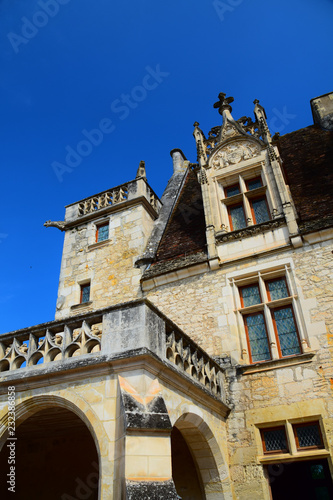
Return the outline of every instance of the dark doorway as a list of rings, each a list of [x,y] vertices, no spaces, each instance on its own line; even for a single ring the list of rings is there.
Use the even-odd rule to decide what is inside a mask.
[[[178,494],[182,500],[203,500],[206,498],[203,492],[203,487],[192,456],[188,446],[181,432],[175,427],[174,427],[171,434],[172,458],[172,473],[175,486]]]
[[[332,480],[327,460],[323,459],[319,460],[299,461],[291,463],[284,463],[274,464],[267,466],[267,471],[269,479],[273,500],[294,500],[297,498],[304,500],[333,500],[333,491]]]
[[[39,411],[16,428],[15,455],[15,494],[9,491],[6,482],[1,480],[0,493],[1,500],[17,498],[17,499],[50,500],[75,500],[83,498],[87,500],[97,500],[99,474],[97,450],[93,439],[89,430],[83,421],[71,411],[57,406]],[[6,440],[0,454],[0,470],[3,479],[9,471],[8,456],[9,450]]]

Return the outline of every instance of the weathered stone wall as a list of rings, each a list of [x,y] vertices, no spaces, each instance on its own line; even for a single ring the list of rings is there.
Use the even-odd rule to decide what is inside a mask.
[[[143,252],[154,221],[142,205],[137,205],[112,214],[102,221],[110,220],[108,241],[96,243],[96,221],[88,222],[66,231],[63,252],[58,295],[56,319],[63,318],[92,309],[98,309],[137,298],[141,296],[140,285],[141,270],[135,267],[135,261]],[[80,285],[91,280],[90,304],[78,305],[80,301]]]
[[[197,342],[212,355],[230,357],[232,365],[246,363],[242,356],[239,329],[234,311],[235,306],[229,277],[246,275],[252,272],[289,266],[295,289],[295,302],[300,311],[302,327],[309,342],[307,352],[313,351],[313,357],[294,363],[292,359],[284,367],[279,360],[262,370],[258,364],[256,373],[243,374],[233,366],[228,371],[231,402],[233,409],[227,420],[231,478],[233,482],[234,495],[237,500],[270,499],[268,482],[264,474],[264,459],[260,436],[260,426],[285,424],[291,426],[290,421],[319,420],[328,451],[333,452],[333,313],[332,258],[333,246],[329,240],[295,249],[287,249],[278,253],[242,261],[216,271],[166,284],[147,293],[149,300],[153,303]],[[306,457],[304,453],[295,451],[295,460]],[[320,452],[311,456],[320,458]]]
[[[109,374],[92,373],[75,377],[75,386],[71,377],[48,381],[48,385],[34,384],[31,379],[26,386],[24,379],[16,387],[16,426],[24,425],[24,421],[30,416],[46,408],[65,408],[75,413],[84,421],[91,433],[97,448],[100,470],[100,500],[125,498],[125,478],[140,487],[140,480],[143,486],[154,481],[171,481],[171,455],[170,434],[156,428],[149,430],[131,429],[131,433],[126,433],[126,423],[120,389],[120,385],[125,383],[138,399],[150,401],[153,387],[155,395],[157,387],[166,405],[172,425],[176,424],[185,435],[189,446],[193,448],[206,490],[207,499],[221,498],[232,500],[230,481],[229,477],[225,419],[217,411],[212,409],[213,402],[203,394],[200,402],[186,390],[175,389],[171,379],[160,384],[156,378],[146,369],[129,369],[128,363],[122,370],[118,368],[121,378],[117,373]],[[0,397],[0,452],[6,453],[7,408],[7,394],[3,393]]]

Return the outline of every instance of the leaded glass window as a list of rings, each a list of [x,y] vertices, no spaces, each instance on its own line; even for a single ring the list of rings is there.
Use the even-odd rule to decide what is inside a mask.
[[[261,303],[261,299],[258,284],[253,284],[255,285],[252,285],[241,288],[241,292],[242,302],[243,307],[247,307],[253,305]]]
[[[277,428],[265,430],[262,430],[262,435],[264,451],[265,453],[280,452],[287,452],[288,450],[286,435],[285,428],[281,427],[282,428]]]
[[[318,423],[311,423],[304,425],[296,425],[294,426],[297,448],[310,448],[316,447],[314,448],[322,447],[322,441]]]
[[[247,181],[247,189],[250,190],[256,189],[262,186],[262,181],[260,177],[253,179]]]
[[[279,340],[280,348],[282,356],[287,356],[294,355],[302,353],[301,352],[296,326],[293,314],[292,308],[290,306],[283,308],[274,310],[273,313],[274,320]]]
[[[81,303],[84,303],[89,301],[90,299],[90,284],[85,284],[87,285],[81,285]]]
[[[240,189],[239,184],[236,184],[225,188],[225,193],[226,197],[228,197],[236,195],[240,193]]]
[[[275,280],[269,281],[267,283],[267,288],[269,293],[270,299],[271,300],[277,300],[283,298],[290,296],[289,295],[285,279],[284,278],[280,278]]]
[[[245,320],[246,322],[247,331],[252,361],[253,362],[263,361],[271,359],[270,351],[269,346],[267,335],[265,322],[263,313],[260,312],[246,316]]]
[[[268,211],[267,204],[265,198],[261,198],[259,199],[254,200],[250,203],[252,204],[253,220],[254,224],[259,224],[267,221],[270,220],[270,216]]]
[[[233,206],[229,207],[230,222],[232,227],[232,230],[236,230],[239,229],[246,227],[246,222],[245,217],[244,210],[242,205],[236,205],[238,206]]]
[[[97,235],[96,241],[99,242],[107,240],[109,236],[109,225],[107,224],[100,226],[97,229]]]

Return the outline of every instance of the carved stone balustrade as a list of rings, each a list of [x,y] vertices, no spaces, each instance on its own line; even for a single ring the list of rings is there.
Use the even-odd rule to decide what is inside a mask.
[[[148,209],[152,210],[157,215],[162,205],[159,199],[147,182],[145,178],[141,177],[134,180],[100,193],[67,206],[65,221],[67,225],[78,219],[82,219],[93,216],[97,213],[112,211],[113,207],[123,204],[130,205],[141,200],[144,203],[146,203]]]
[[[198,391],[202,390],[225,405],[227,410],[224,386],[224,373],[222,367],[146,299],[141,299],[58,321],[55,321],[5,334],[0,335],[0,379],[10,381],[16,378],[42,376],[51,376],[62,371],[74,370],[85,365],[120,365],[125,359],[127,363],[149,356],[151,360],[147,365],[155,366],[158,374],[167,372],[166,381],[174,384],[173,377],[182,386],[190,384]]]
[[[180,330],[168,326],[167,333],[166,353],[167,359],[177,366],[177,368],[183,371],[196,380],[212,393],[218,397],[224,396],[223,378],[223,374],[220,366],[198,346]]]
[[[44,325],[40,325],[0,336],[0,370],[1,372],[14,370],[66,359],[84,354],[100,352],[101,348],[102,326],[102,316],[94,316],[94,317],[81,320],[76,319],[67,323],[63,322],[52,322]]]

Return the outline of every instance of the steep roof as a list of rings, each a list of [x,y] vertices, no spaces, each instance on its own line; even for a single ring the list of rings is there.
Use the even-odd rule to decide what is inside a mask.
[[[201,186],[198,182],[196,174],[191,170],[189,170],[184,184],[160,242],[155,259],[150,269],[143,274],[145,278],[152,274],[156,274],[158,271],[162,272],[169,271],[177,267],[181,263],[186,265],[199,261],[206,260],[206,246],[205,223],[201,190]]]
[[[283,168],[286,176],[286,180],[290,187],[291,193],[299,218],[300,232],[323,229],[333,225],[333,132],[323,130],[317,125],[312,125],[280,137],[278,145],[283,162]]]

